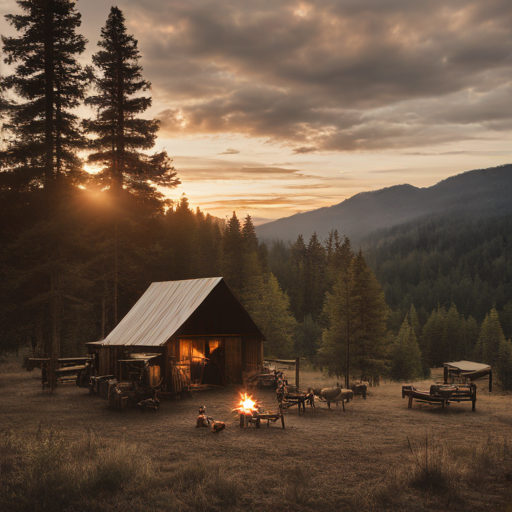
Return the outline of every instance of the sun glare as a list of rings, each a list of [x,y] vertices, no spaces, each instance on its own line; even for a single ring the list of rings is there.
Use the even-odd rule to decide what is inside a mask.
[[[83,167],[86,172],[90,174],[96,174],[100,172],[101,171],[101,167],[89,164],[87,164],[87,163],[83,165]]]

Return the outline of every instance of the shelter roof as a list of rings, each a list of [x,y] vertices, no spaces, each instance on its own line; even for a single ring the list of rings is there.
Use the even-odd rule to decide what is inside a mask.
[[[463,360],[463,361],[444,363],[443,364],[451,369],[458,370],[465,372],[474,372],[482,370],[491,369],[489,365],[468,361]]]
[[[130,363],[139,362],[146,362],[161,356],[161,354],[142,354],[134,353],[136,354],[131,354],[129,358],[127,359],[119,359],[118,362],[126,362]]]
[[[262,335],[236,298],[223,281],[221,277],[209,278],[152,283],[142,296],[112,332],[101,342],[105,346],[119,345],[126,346],[163,346],[181,327],[190,323],[186,323],[194,314],[213,291],[222,282],[222,289],[233,298],[231,303],[236,303],[237,307],[241,309],[251,324],[252,331]]]

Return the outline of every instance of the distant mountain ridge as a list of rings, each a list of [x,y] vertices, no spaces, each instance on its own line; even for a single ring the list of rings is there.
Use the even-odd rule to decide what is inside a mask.
[[[377,229],[389,228],[402,223],[428,216],[440,214],[467,215],[504,215],[512,213],[512,164],[507,164],[498,167],[468,171],[446,179],[430,187],[418,188],[408,184],[398,185],[370,192],[360,193],[336,205],[298,214],[255,227],[258,237],[267,240],[278,239],[294,241],[300,233],[306,240],[316,231],[318,235],[324,238],[331,229],[337,229],[340,235],[346,234],[354,244],[359,244],[362,239]]]

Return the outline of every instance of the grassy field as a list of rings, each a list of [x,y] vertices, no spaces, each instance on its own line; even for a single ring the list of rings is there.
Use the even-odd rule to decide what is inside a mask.
[[[407,409],[407,400],[401,398],[401,384],[387,383],[372,389],[366,401],[359,397],[347,404],[345,413],[340,406],[329,411],[325,403],[299,414],[296,408],[286,412],[286,430],[281,429],[279,423],[258,430],[253,427],[239,429],[237,415],[231,412],[238,402],[238,389],[226,388],[197,392],[182,401],[163,401],[159,411],[150,410],[143,414],[135,408],[121,413],[107,409],[106,401],[74,386],[62,386],[53,394],[41,391],[38,371],[28,373],[20,369],[19,361],[11,357],[0,364],[1,427],[0,454],[0,510],[18,511],[152,511],[235,510],[328,511],[390,510],[397,511],[512,511],[512,395],[479,391],[476,412],[471,412],[471,404],[452,404],[448,409],[414,404],[413,409]],[[227,428],[217,435],[195,426],[199,405],[206,405],[208,415],[227,423]],[[301,372],[301,386],[335,385],[335,381],[315,371]],[[266,410],[276,410],[275,391],[258,389],[254,394]],[[433,380],[417,385],[427,388]]]

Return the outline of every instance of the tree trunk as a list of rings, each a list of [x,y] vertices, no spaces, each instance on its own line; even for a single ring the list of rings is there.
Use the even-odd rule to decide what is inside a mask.
[[[45,77],[45,135],[46,155],[44,184],[46,188],[52,181],[54,177],[54,165],[53,161],[54,149],[54,93],[53,89],[54,79],[54,28],[53,24],[54,4],[54,0],[46,0],[45,5],[44,32]]]
[[[123,183],[123,174],[125,162],[124,154],[125,152],[124,127],[124,80],[122,50],[119,44],[117,44],[117,103],[118,107],[117,138],[117,161],[116,178],[118,187],[122,189]]]

